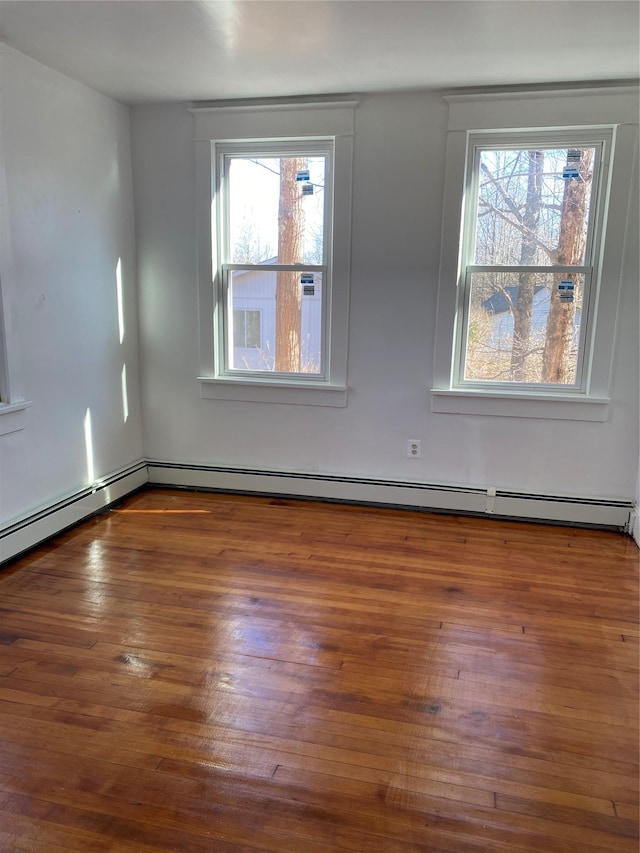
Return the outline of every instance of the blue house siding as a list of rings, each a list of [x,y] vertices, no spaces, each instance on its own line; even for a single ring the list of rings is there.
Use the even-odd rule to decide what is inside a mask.
[[[492,328],[490,336],[486,343],[498,347],[501,343],[503,349],[508,342],[509,349],[513,340],[514,326],[514,318],[509,306],[508,300],[504,293],[498,292],[482,302],[482,308],[492,317]],[[548,289],[539,285],[535,289],[533,302],[531,332],[533,338],[545,339],[546,330],[550,304],[550,294]],[[574,342],[577,347],[581,318],[581,308],[577,307],[575,312],[574,329]],[[518,286],[505,288],[510,299],[517,306]]]

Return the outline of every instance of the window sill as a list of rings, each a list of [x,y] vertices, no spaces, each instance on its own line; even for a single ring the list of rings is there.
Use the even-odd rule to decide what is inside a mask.
[[[0,436],[8,434],[22,430],[26,423],[26,410],[31,407],[32,403],[28,401],[22,401],[13,403],[0,403]]]
[[[281,382],[242,379],[201,377],[197,378],[200,383],[200,397],[208,399],[255,402],[264,403],[308,405],[335,407],[346,407],[348,387],[341,385],[331,385],[326,383],[297,381],[285,383]]]
[[[519,393],[463,389],[432,389],[431,411],[438,413],[461,414],[554,419],[605,422],[608,418],[610,399],[580,395],[525,392]]]

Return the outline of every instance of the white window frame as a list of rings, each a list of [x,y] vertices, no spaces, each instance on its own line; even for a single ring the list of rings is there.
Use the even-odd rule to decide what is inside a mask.
[[[334,145],[331,139],[303,141],[235,143],[216,144],[215,156],[216,216],[217,226],[216,233],[218,265],[217,274],[214,278],[217,284],[217,300],[216,325],[214,329],[215,346],[220,376],[232,379],[240,376],[260,380],[265,378],[286,383],[302,381],[312,383],[324,382],[327,375],[330,340],[327,321],[327,298],[331,294],[332,223],[334,182],[333,177]],[[324,196],[323,237],[323,257],[319,265],[300,262],[292,265],[232,263],[230,257],[231,248],[225,226],[229,224],[229,213],[228,160],[237,157],[250,156],[255,158],[304,157],[323,156],[326,162]],[[282,271],[320,273],[322,277],[321,362],[319,374],[276,374],[263,371],[250,372],[233,368],[228,364],[231,354],[228,325],[232,309],[229,282],[232,272],[237,270],[261,270],[268,273]]]
[[[6,272],[10,267],[8,243],[0,238],[0,245],[4,250],[0,264],[0,436],[20,431],[26,426],[26,410],[31,407],[32,403],[23,399],[23,395],[19,390],[18,345],[10,330],[10,324],[6,321],[9,315],[6,299],[6,289],[2,283],[9,277]]]
[[[27,425],[27,410],[33,403],[24,399],[21,374],[20,342],[12,321],[12,302],[10,296],[17,288],[13,265],[9,228],[2,222],[0,226],[0,436],[6,435],[20,431]],[[0,157],[0,221],[9,215],[6,202],[8,197],[4,158]],[[2,88],[2,82],[4,55],[0,49],[0,152],[4,151]]]
[[[536,131],[523,134],[510,132],[468,133],[465,195],[472,201],[465,208],[464,221],[462,227],[460,277],[457,289],[458,294],[457,315],[461,320],[456,326],[456,339],[454,349],[453,387],[490,390],[501,389],[548,392],[553,395],[576,391],[584,393],[586,389],[585,351],[590,349],[590,333],[595,299],[590,298],[597,284],[596,275],[600,254],[604,209],[603,199],[613,141],[613,129],[606,129],[571,131]],[[474,260],[479,184],[479,155],[482,150],[517,149],[583,148],[591,147],[596,149],[589,212],[589,217],[584,262],[580,266],[536,265],[530,267],[476,264]],[[472,380],[463,378],[468,328],[470,277],[474,272],[506,272],[576,273],[584,276],[584,288],[576,382],[570,385],[545,385],[541,383],[525,383]]]
[[[197,220],[198,224],[198,269],[200,366],[198,378],[202,398],[345,407],[347,403],[347,375],[352,171],[355,101],[346,100],[247,104],[191,107],[195,120]],[[218,184],[216,151],[243,144],[265,149],[271,145],[296,143],[331,143],[333,149],[333,196],[330,243],[332,254],[327,260],[327,281],[323,275],[325,306],[324,338],[325,349],[322,375],[249,373],[225,371],[221,315],[223,287],[217,273],[220,266],[217,255],[218,237],[216,209]]]
[[[607,213],[614,205],[620,220],[625,220],[634,173],[637,128],[637,89],[631,86],[611,89],[508,93],[493,95],[448,96],[449,116],[438,309],[431,408],[435,412],[604,421],[609,415],[611,374],[625,235],[625,228],[607,228]],[[602,239],[592,247],[593,278],[586,318],[583,310],[584,364],[576,387],[460,381],[464,345],[465,275],[469,258],[465,256],[464,228],[473,230],[474,211],[471,191],[473,146],[489,147],[498,139],[502,148],[513,141],[531,138],[553,143],[590,144],[601,139],[605,145],[601,173],[589,213],[599,216],[595,229]]]

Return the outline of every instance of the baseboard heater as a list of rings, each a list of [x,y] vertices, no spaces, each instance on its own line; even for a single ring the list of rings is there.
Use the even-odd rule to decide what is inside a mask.
[[[409,508],[547,522],[600,527],[629,532],[634,505],[632,501],[544,495],[471,487],[322,474],[288,472],[186,464],[154,460],[142,460],[102,479],[91,486],[76,491],[0,528],[0,565],[109,506],[145,484],[222,492],[257,494]]]
[[[148,460],[148,479],[150,484],[210,490],[310,498],[368,504],[378,504],[429,510],[489,515],[533,521],[544,521],[609,528],[628,532],[633,501],[532,494],[496,489],[365,478],[324,474],[285,472],[185,464]]]
[[[66,495],[56,501],[10,523],[0,529],[0,564],[32,548],[42,542],[96,513],[135,490],[147,482],[147,465],[143,459],[136,463],[101,479],[90,486]]]

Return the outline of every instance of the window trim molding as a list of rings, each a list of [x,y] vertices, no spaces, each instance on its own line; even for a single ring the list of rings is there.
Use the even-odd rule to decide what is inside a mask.
[[[32,406],[31,402],[24,399],[22,390],[20,348],[18,337],[13,331],[13,327],[10,296],[14,289],[14,272],[9,227],[0,227],[0,436],[19,431],[26,425],[26,410]],[[0,157],[0,198],[6,201],[0,205],[1,212],[8,220],[9,214],[6,204],[8,198],[4,157]],[[3,65],[6,53],[4,44],[0,43],[0,152],[4,150],[2,84]]]
[[[13,403],[0,403],[0,436],[19,431],[25,427],[27,417],[26,412],[33,404],[28,401],[22,401]]]
[[[525,393],[521,388],[517,391],[507,391],[476,389],[454,389],[431,389],[432,399],[431,410],[436,413],[461,414],[476,414],[515,417],[593,421],[605,422],[609,415],[610,397],[602,398],[591,396],[572,394],[552,394],[544,392]]]
[[[637,155],[637,123],[621,120],[630,115],[637,117],[638,87],[612,88],[447,96],[449,116],[442,225],[440,278],[438,296],[433,381],[431,391],[431,410],[437,412],[590,420],[606,420],[609,413],[616,326],[623,271],[623,257],[628,228],[612,228],[607,216],[612,205],[626,213],[631,203]],[[461,387],[455,384],[456,343],[460,338],[460,317],[457,285],[463,261],[460,235],[465,219],[465,191],[467,186],[468,142],[470,137],[483,132],[510,135],[519,133],[603,131],[613,129],[612,149],[607,156],[612,167],[604,178],[601,198],[603,226],[598,264],[593,270],[596,277],[590,346],[585,353],[585,370],[588,380],[582,390],[563,388],[551,395],[547,387],[540,389]],[[585,96],[590,96],[589,111],[591,121],[585,122]]]
[[[348,341],[353,145],[357,100],[345,99],[332,101],[264,102],[255,104],[191,105],[195,119],[196,200],[197,208],[198,324],[200,348],[199,380],[201,387],[201,397],[259,402],[283,402],[335,406],[346,406]],[[331,291],[327,295],[327,332],[330,342],[326,354],[325,376],[323,380],[300,380],[299,376],[281,381],[252,376],[229,376],[224,374],[217,354],[214,330],[219,324],[219,306],[214,277],[217,266],[215,206],[216,202],[216,145],[238,142],[274,142],[307,141],[331,139],[334,149],[334,166],[333,250]]]
[[[244,401],[264,403],[311,405],[338,407],[346,407],[348,389],[347,385],[331,384],[322,381],[306,382],[295,380],[280,383],[253,377],[249,379],[223,378],[213,378],[201,375],[197,377],[200,383],[200,398],[207,399]]]

